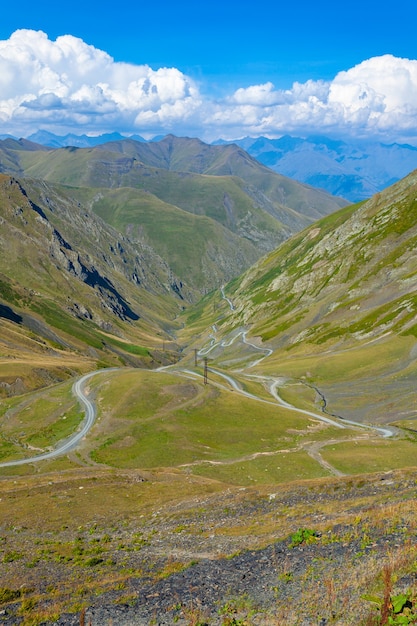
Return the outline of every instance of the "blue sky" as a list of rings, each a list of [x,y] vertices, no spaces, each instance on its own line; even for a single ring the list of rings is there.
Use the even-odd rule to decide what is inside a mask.
[[[262,4],[243,0],[238,3],[215,0],[208,4],[191,2],[154,2],[118,3],[74,0],[70,3],[30,2],[23,0],[14,9],[3,13],[0,28],[0,133],[28,135],[40,128],[61,134],[67,132],[95,134],[115,130],[147,136],[169,132],[199,136],[204,139],[237,138],[242,136],[322,133],[337,136],[371,137],[416,143],[417,95],[417,39],[415,35],[417,4],[414,0],[400,1],[394,5],[354,0],[348,3],[265,0]],[[87,55],[91,72],[80,71]]]

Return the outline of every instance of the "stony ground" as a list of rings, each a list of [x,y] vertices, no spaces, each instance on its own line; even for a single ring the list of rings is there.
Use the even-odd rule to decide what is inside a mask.
[[[417,472],[402,472],[363,477],[299,484],[293,490],[287,487],[270,494],[242,490],[240,495],[218,494],[198,503],[205,509],[168,510],[149,521],[149,534],[143,525],[143,537],[149,537],[138,550],[124,555],[124,584],[117,585],[118,563],[114,563],[110,573],[99,564],[91,569],[90,588],[86,583],[77,610],[44,622],[30,601],[37,585],[37,599],[43,595],[43,606],[52,605],[51,580],[57,588],[68,583],[68,564],[57,558],[37,563],[32,568],[18,560],[1,565],[6,580],[19,577],[28,591],[25,596],[1,605],[0,626],[47,624],[74,626],[228,625],[291,625],[295,626],[358,625],[372,610],[372,603],[363,598],[364,593],[382,594],[382,570],[391,571],[394,589],[414,589],[417,552],[416,484]],[[28,528],[19,530],[14,550],[33,539]],[[126,528],[120,533],[120,540],[126,539],[132,529]],[[10,537],[3,533],[9,551],[14,548]],[[130,559],[131,575],[126,575],[126,558]],[[121,558],[123,551],[119,550],[114,559]]]

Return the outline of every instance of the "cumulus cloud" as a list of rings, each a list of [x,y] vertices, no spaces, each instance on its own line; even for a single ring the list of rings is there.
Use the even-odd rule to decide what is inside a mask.
[[[338,73],[332,81],[308,81],[304,84],[294,83],[291,90],[275,90],[270,83],[237,90],[229,100],[229,108],[233,106],[233,115],[229,110],[223,120],[240,117],[247,122],[246,129],[248,133],[276,134],[290,132],[301,133],[321,131],[336,134],[355,134],[361,136],[385,137],[395,140],[406,138],[415,139],[417,124],[417,61],[385,55],[366,60],[351,69]],[[253,120],[257,120],[258,124],[253,125]]]
[[[106,53],[70,35],[58,37],[56,41],[49,40],[46,34],[40,31],[18,30],[6,41],[0,41],[0,118],[2,131],[11,133],[37,130],[36,123],[46,126],[49,120],[52,131],[61,124],[62,128],[85,124],[83,131],[98,132],[110,130],[130,131],[147,130],[148,126],[156,125],[157,129],[177,123],[184,124],[201,104],[198,89],[192,80],[175,68],[162,68],[155,71],[146,65],[140,66],[124,63],[117,63]]]
[[[95,134],[116,131],[127,134],[137,133],[149,136],[166,132],[196,135],[208,140],[220,137],[231,139],[245,136],[321,133],[364,136],[413,141],[417,135],[417,61],[386,55],[366,60],[354,67],[338,73],[332,81],[295,82],[290,89],[276,89],[271,81],[238,89],[221,100],[203,96],[194,80],[175,68],[152,69],[148,66],[116,62],[106,53],[71,35],[64,35],[53,41],[42,31],[18,30],[8,40],[0,41],[0,133],[27,136],[41,128],[59,133],[74,132]],[[211,90],[206,86],[205,94]]]
[[[285,104],[290,96],[289,92],[281,91],[276,91],[272,82],[266,82],[268,83],[251,86],[247,88],[238,88],[229,100],[233,103],[240,105],[250,105],[255,106],[260,105],[264,107],[281,104]]]

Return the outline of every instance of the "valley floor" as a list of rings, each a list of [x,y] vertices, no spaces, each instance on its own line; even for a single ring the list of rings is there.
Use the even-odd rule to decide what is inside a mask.
[[[69,399],[71,384],[38,393],[36,403],[13,401],[3,416],[3,430],[8,433],[7,444],[26,456],[25,462],[3,462],[0,486],[1,517],[0,538],[1,549],[0,626],[153,626],[331,626],[377,626],[370,616],[382,611],[383,601],[403,591],[414,604],[417,592],[417,469],[405,469],[413,459],[415,437],[389,426],[361,424],[324,413],[318,389],[301,381],[254,369],[272,352],[247,340],[245,332],[238,330],[220,342],[212,335],[196,366],[190,354],[177,366],[160,367],[159,371],[131,368],[101,370],[101,376],[84,375],[85,388],[79,389],[90,430],[87,438],[75,398]],[[40,446],[48,448],[59,423],[80,434],[77,450],[63,448],[63,456],[41,454],[42,466],[29,457],[32,450],[25,441],[36,443],[42,421],[46,424]],[[206,369],[210,384],[204,384],[201,357],[226,348],[232,360],[239,356],[247,368],[227,372],[215,366]]]

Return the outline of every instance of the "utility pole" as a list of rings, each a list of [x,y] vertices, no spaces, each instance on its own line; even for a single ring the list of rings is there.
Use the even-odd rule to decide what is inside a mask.
[[[208,357],[204,357],[204,384],[208,384]]]

